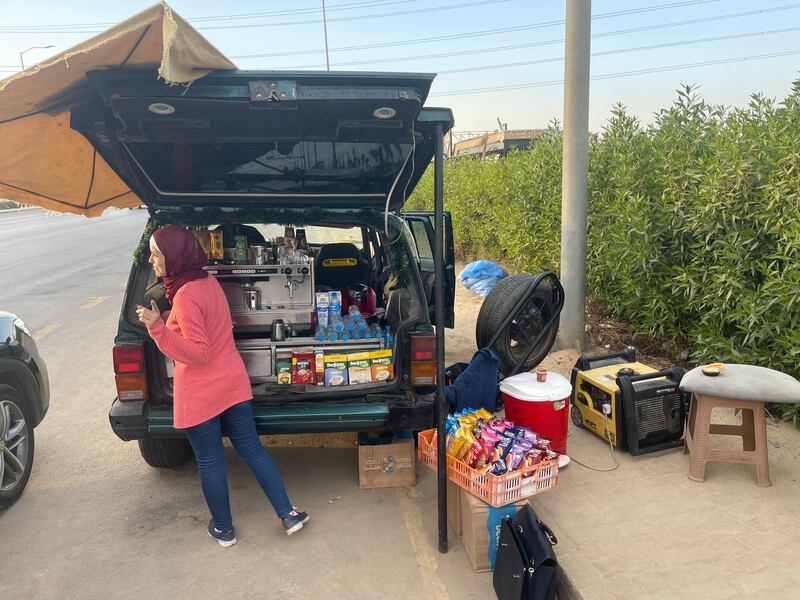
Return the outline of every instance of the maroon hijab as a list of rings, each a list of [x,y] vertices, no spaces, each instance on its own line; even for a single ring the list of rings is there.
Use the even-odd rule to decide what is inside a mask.
[[[153,234],[157,247],[164,256],[166,273],[163,279],[163,283],[167,299],[170,303],[179,289],[187,282],[205,277],[209,274],[201,269],[207,264],[207,255],[193,234],[182,226],[170,225],[156,230]]]

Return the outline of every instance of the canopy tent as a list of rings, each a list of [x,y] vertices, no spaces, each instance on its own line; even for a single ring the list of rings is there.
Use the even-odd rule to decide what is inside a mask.
[[[120,208],[137,206],[143,203],[115,173],[82,135],[70,128],[70,109],[91,91],[91,84],[86,77],[87,72],[100,69],[153,69],[153,75],[171,84],[188,84],[215,70],[234,70],[236,66],[167,5],[161,2],[98,35],[44,62],[0,82],[0,197],[57,211],[97,216],[110,206]]]

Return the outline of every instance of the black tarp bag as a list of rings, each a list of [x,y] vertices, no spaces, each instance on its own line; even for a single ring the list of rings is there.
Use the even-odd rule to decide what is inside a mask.
[[[558,564],[553,547],[558,541],[548,526],[539,520],[536,514],[529,505],[525,505],[512,517],[505,517],[502,521],[498,548],[493,577],[493,584],[498,600],[554,600],[556,591],[556,573]]]

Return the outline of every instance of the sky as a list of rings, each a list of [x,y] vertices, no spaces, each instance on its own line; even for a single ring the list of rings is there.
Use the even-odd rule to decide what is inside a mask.
[[[539,129],[563,115],[563,72],[565,0],[326,0],[328,41],[331,70],[438,72],[427,105],[453,108],[457,131],[496,130],[498,118],[511,129]],[[592,51],[590,105],[590,130],[601,131],[615,102],[621,102],[644,122],[651,122],[655,112],[673,102],[677,87],[694,83],[708,103],[742,107],[754,92],[781,99],[786,96],[800,69],[800,2],[785,0],[596,0],[592,2]],[[324,37],[320,0],[296,0],[292,2],[241,0],[175,0],[168,3],[242,69],[325,69]],[[151,5],[153,1],[64,0],[0,1],[0,77],[10,76],[19,67],[19,52],[33,46],[54,45],[48,49],[34,49],[23,54],[27,66],[62,51]],[[345,49],[365,45],[371,48]]]

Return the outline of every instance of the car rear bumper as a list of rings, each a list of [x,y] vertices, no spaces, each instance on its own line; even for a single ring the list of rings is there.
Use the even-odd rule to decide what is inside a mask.
[[[260,435],[279,433],[306,433],[359,431],[383,429],[396,430],[408,429],[421,430],[432,426],[433,420],[434,398],[433,394],[420,395],[407,393],[369,395],[359,402],[338,403],[325,401],[284,404],[271,404],[255,400],[253,406],[257,430]],[[109,415],[111,426],[117,436],[126,441],[148,437],[159,438],[182,436],[182,432],[173,427],[173,415],[171,406],[148,407],[145,402],[121,402],[114,400]]]
[[[109,414],[109,419],[113,432],[124,441],[129,441],[148,437],[147,424],[147,413],[148,407],[145,401],[137,401],[121,402],[116,398],[112,404]]]

